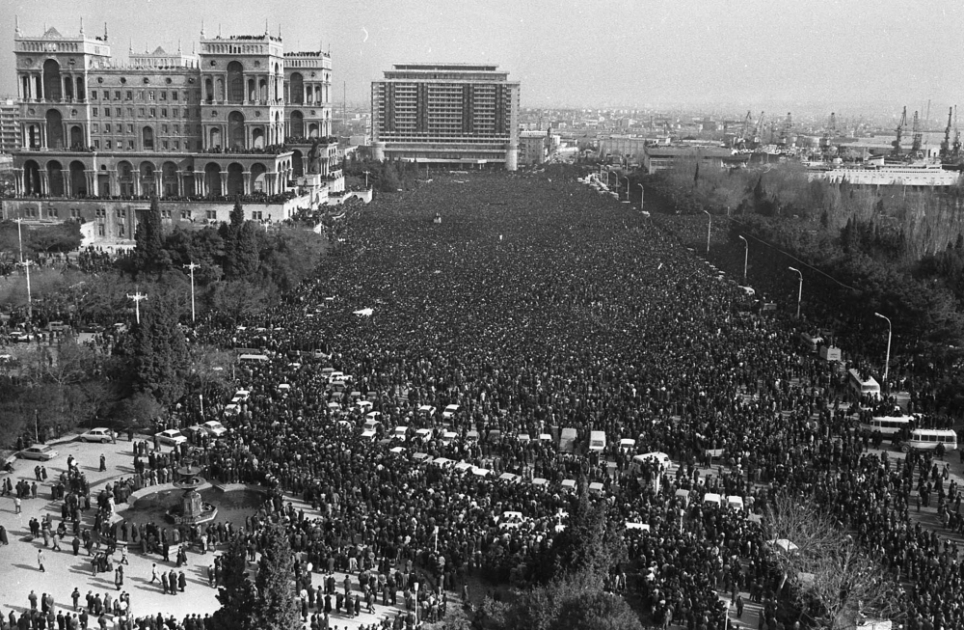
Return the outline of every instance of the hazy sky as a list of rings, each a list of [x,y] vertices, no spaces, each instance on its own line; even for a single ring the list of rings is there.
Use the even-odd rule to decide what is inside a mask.
[[[737,110],[812,104],[823,106],[893,103],[907,103],[912,109],[932,98],[935,104],[964,104],[964,2],[929,0],[832,1],[828,0],[553,0],[53,0],[0,0],[0,94],[15,94],[13,43],[15,14],[25,34],[41,34],[46,24],[66,34],[76,34],[83,16],[87,34],[100,34],[107,20],[114,57],[125,59],[131,39],[136,51],[159,46],[190,51],[204,22],[208,34],[256,34],[264,31],[266,18],[274,35],[281,26],[286,50],[330,48],[338,102],[346,83],[348,102],[367,102],[371,83],[394,63],[432,61],[497,63],[522,85],[523,106],[636,106],[678,104],[733,104]]]

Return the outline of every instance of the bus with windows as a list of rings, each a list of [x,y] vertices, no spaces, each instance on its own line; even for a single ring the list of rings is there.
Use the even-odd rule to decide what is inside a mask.
[[[881,391],[880,386],[874,378],[868,375],[866,378],[862,378],[859,372],[852,368],[848,370],[848,388],[852,395],[856,399],[860,399],[866,396],[878,400],[881,396]]]
[[[871,433],[878,432],[885,436],[892,436],[901,432],[905,427],[909,427],[917,418],[909,415],[901,415],[897,416],[874,416],[860,423],[860,429]]]
[[[932,450],[937,448],[939,444],[943,445],[945,451],[954,450],[958,449],[957,435],[954,430],[946,429],[923,429],[919,428],[913,430],[910,435],[909,439],[901,444],[901,450],[906,453],[912,450]]]

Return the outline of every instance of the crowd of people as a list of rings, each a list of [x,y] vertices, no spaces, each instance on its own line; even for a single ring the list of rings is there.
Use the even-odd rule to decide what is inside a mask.
[[[305,623],[320,628],[340,606],[327,577],[337,570],[357,575],[353,604],[374,609],[401,600],[422,619],[444,615],[445,599],[477,575],[524,582],[560,534],[586,487],[594,483],[591,501],[608,501],[610,520],[625,527],[627,551],[607,581],[617,593],[635,588],[654,623],[683,625],[689,630],[724,629],[726,610],[718,594],[745,592],[762,605],[760,629],[783,629],[772,598],[778,585],[760,517],[776,493],[816,502],[852,531],[893,579],[910,585],[893,596],[907,629],[957,627],[964,622],[964,567],[948,535],[961,529],[961,492],[933,452],[892,459],[877,454],[842,398],[846,380],[836,366],[799,350],[797,332],[785,315],[753,312],[751,299],[637,211],[596,194],[565,172],[523,176],[482,173],[458,180],[442,177],[390,203],[353,208],[339,226],[342,241],[327,258],[317,275],[267,317],[228,328],[201,323],[196,340],[226,348],[256,349],[269,359],[240,364],[236,381],[249,392],[238,415],[223,419],[232,432],[216,441],[196,438],[190,453],[220,483],[259,483],[273,492],[259,516],[243,528],[203,527],[179,532],[180,540],[244,538],[256,553],[264,521],[283,522],[298,562],[295,576]],[[935,495],[945,532],[922,527],[910,505]],[[455,439],[424,438],[418,443],[388,439],[396,426],[454,431]],[[177,456],[138,459],[136,487],[175,465]],[[704,492],[743,498],[744,510],[702,501]],[[577,430],[576,452],[561,452],[558,436],[563,427]],[[372,410],[383,428],[373,439],[362,435],[361,424]],[[646,452],[665,452],[674,463],[669,468],[633,457]],[[602,451],[586,451],[590,431],[604,431],[608,441]],[[219,416],[223,406],[207,405],[204,417],[182,417],[184,426]],[[412,626],[415,615],[384,617],[384,627]],[[298,496],[314,511],[295,511],[282,494]],[[927,416],[926,398],[912,391],[913,403]],[[101,535],[116,538],[118,530],[102,523]],[[351,376],[335,383],[326,375],[332,370]]]

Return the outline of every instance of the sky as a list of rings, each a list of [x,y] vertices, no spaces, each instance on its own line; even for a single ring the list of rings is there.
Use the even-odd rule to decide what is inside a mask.
[[[0,95],[16,95],[13,47],[15,15],[26,35],[38,35],[52,25],[65,35],[77,34],[83,17],[87,35],[101,34],[106,20],[114,57],[125,60],[130,43],[138,53],[159,46],[190,51],[204,23],[208,35],[263,34],[266,20],[271,34],[282,33],[286,50],[331,50],[336,99],[363,105],[369,100],[370,84],[395,62],[493,62],[521,83],[521,102],[524,107],[731,107],[735,110],[862,107],[905,103],[913,111],[932,98],[936,108],[964,102],[964,48],[959,37],[964,20],[964,2],[932,0],[667,0],[59,0],[0,0]]]

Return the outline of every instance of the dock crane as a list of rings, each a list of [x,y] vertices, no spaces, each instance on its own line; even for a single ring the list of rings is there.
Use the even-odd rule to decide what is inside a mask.
[[[911,154],[915,157],[920,157],[922,153],[923,141],[923,133],[920,124],[918,111],[915,111],[913,118]]]
[[[943,160],[951,157],[951,140],[952,120],[954,108],[950,107],[948,112],[947,125],[945,129],[944,139],[940,146],[940,155]]]
[[[754,148],[758,147],[762,142],[765,131],[765,112],[762,110],[760,116],[754,128],[753,141]]]
[[[892,155],[896,157],[901,155],[901,142],[904,129],[907,124],[907,111],[906,106],[903,109],[902,115],[898,125],[895,131],[896,138],[892,143],[893,148]]]
[[[741,148],[745,147],[749,131],[751,116],[751,112],[748,111],[743,121],[740,131],[739,136],[734,139],[734,144],[739,146]]]
[[[832,147],[834,138],[836,137],[836,119],[835,114],[833,111],[830,116],[825,135],[820,140],[820,148],[826,152],[829,152]]]

